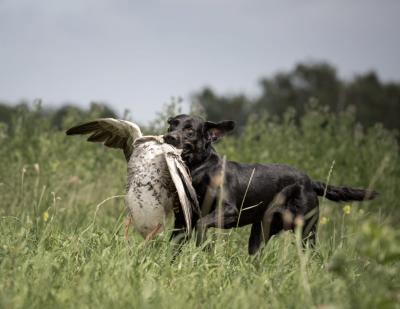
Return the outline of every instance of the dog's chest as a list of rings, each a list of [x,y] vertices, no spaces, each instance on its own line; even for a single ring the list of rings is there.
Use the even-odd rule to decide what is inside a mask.
[[[128,179],[127,192],[125,200],[127,208],[130,211],[135,229],[144,237],[146,236],[159,225],[164,226],[173,212],[173,207],[177,197],[175,188],[165,160],[163,146],[156,141],[149,141],[136,145],[128,164]]]

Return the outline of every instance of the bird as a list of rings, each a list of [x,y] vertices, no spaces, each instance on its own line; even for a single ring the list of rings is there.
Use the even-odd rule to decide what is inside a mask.
[[[166,227],[168,220],[174,215],[184,222],[185,233],[188,237],[192,230],[192,224],[193,212],[200,214],[200,210],[195,190],[192,185],[190,172],[181,158],[181,150],[169,144],[165,143],[162,135],[154,136],[143,136],[140,127],[136,124],[130,121],[112,118],[102,118],[75,126],[66,131],[66,135],[79,135],[90,134],[86,141],[103,143],[106,147],[122,149],[127,163],[127,180],[125,200],[125,204],[128,214],[125,223],[125,238],[128,239],[128,231],[131,223],[135,229],[145,240],[151,240]]]

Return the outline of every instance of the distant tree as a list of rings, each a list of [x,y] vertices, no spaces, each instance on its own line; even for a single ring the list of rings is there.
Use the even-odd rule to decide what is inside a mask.
[[[214,121],[218,121],[224,119],[230,119],[236,121],[239,127],[245,124],[249,115],[251,105],[250,100],[243,95],[221,96],[216,95],[211,88],[205,88],[199,93],[195,95],[193,99],[195,104],[201,107],[200,109],[204,112],[208,120]],[[197,106],[195,109],[199,109]]]
[[[19,111],[28,111],[29,107],[27,103],[25,102],[20,102],[19,104],[12,106],[8,104],[0,102],[0,122],[4,123],[8,125],[11,123],[11,120],[14,115]]]
[[[389,129],[400,129],[400,83],[385,83],[379,80],[378,76],[373,72],[356,76],[353,80],[347,81],[339,79],[336,68],[326,62],[299,64],[290,72],[280,72],[270,77],[260,79],[261,95],[252,99],[240,94],[235,96],[220,96],[210,89],[206,88],[198,92],[193,99],[194,104],[199,105],[210,120],[219,120],[229,118],[235,120],[240,127],[245,124],[250,115],[259,115],[266,112],[273,116],[282,117],[289,107],[295,110],[297,119],[301,118],[309,107],[310,99],[328,107],[331,112],[338,113],[345,110],[350,106],[354,106],[356,110],[356,119],[367,127],[379,122]]]
[[[304,114],[306,105],[311,97],[326,105],[328,105],[332,111],[339,111],[340,107],[340,95],[342,86],[337,76],[335,68],[326,63],[314,63],[312,64],[298,64],[295,69],[287,73],[283,72],[277,74],[271,78],[265,78],[261,79],[260,83],[262,90],[261,96],[255,100],[254,109],[258,111],[263,110],[267,111],[273,115],[282,116],[289,107],[294,108],[297,112],[298,117]]]
[[[117,113],[107,105],[102,103],[91,102],[89,109],[83,109],[72,104],[67,104],[53,111],[50,116],[52,126],[59,129],[64,129],[70,126],[75,122],[80,121],[85,121],[96,118],[109,118],[107,117],[117,118]]]
[[[100,103],[91,103],[89,109],[81,108],[71,104],[64,105],[59,108],[52,108],[42,105],[40,101],[36,101],[32,104],[28,104],[27,102],[22,102],[16,105],[11,105],[4,103],[0,103],[0,121],[8,126],[12,126],[13,119],[20,115],[29,113],[33,117],[46,119],[53,128],[58,129],[64,129],[73,124],[80,121],[83,122],[94,118],[113,117],[117,117],[117,115],[108,105]]]
[[[345,99],[347,105],[354,105],[356,108],[356,116],[359,121],[367,126],[380,122],[390,129],[400,129],[400,84],[392,83],[382,83],[374,72],[370,72],[365,74],[356,76],[346,87]]]

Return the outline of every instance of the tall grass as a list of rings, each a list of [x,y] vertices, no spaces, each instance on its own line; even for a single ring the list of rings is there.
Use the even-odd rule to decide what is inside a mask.
[[[400,294],[400,233],[398,227],[400,220],[400,174],[399,153],[394,135],[378,126],[365,131],[357,125],[350,111],[335,118],[322,108],[315,106],[303,118],[299,126],[295,125],[293,114],[289,112],[282,123],[268,117],[250,123],[240,136],[229,137],[217,146],[220,153],[226,155],[227,159],[251,162],[283,162],[302,169],[315,179],[325,181],[335,160],[329,183],[367,187],[371,185],[381,193],[375,201],[345,205],[321,201],[321,220],[316,250],[301,250],[298,233],[285,233],[273,238],[262,252],[253,257],[247,255],[248,227],[219,232],[216,238],[211,231],[206,249],[196,248],[192,240],[174,260],[175,250],[166,233],[146,244],[133,232],[129,244],[124,241],[123,222],[125,214],[123,199],[118,197],[124,194],[126,166],[122,153],[87,143],[83,139],[66,137],[63,132],[52,131],[48,123],[33,113],[24,113],[15,118],[13,127],[0,129],[0,308],[68,307],[91,308],[127,307],[198,308],[249,308],[260,307],[283,308],[337,307],[368,308],[399,308]],[[71,117],[63,126],[68,126],[76,121]]]

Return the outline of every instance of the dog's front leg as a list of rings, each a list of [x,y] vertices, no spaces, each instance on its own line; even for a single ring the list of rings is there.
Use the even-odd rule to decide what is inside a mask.
[[[199,246],[204,242],[206,234],[206,230],[211,227],[226,228],[231,228],[236,226],[238,218],[238,211],[234,204],[232,204],[225,202],[220,209],[216,209],[207,215],[199,219],[196,224],[197,235],[196,240],[196,245]]]

